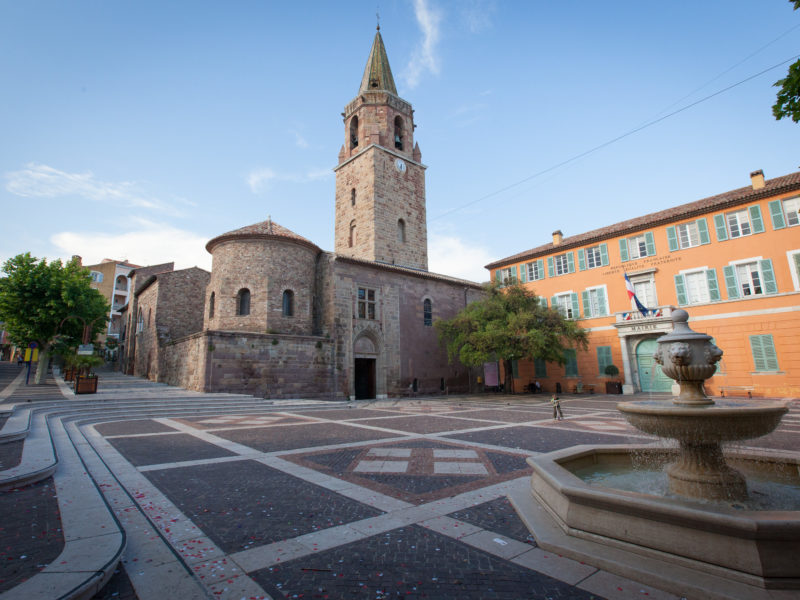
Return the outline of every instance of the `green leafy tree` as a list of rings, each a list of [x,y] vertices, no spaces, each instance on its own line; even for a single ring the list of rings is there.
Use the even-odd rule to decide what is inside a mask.
[[[544,307],[537,296],[520,285],[514,285],[501,289],[497,282],[485,286],[486,294],[483,299],[471,303],[452,319],[436,321],[435,325],[441,343],[446,347],[450,362],[457,360],[468,366],[478,366],[489,361],[500,359],[504,362],[505,381],[513,383],[512,361],[522,359],[532,360],[536,359],[565,364],[565,351],[568,347],[585,349],[588,345],[586,332],[575,322],[564,318],[557,310]]]
[[[786,77],[776,82],[773,86],[781,88],[777,95],[777,100],[771,109],[777,121],[787,116],[795,122],[800,122],[800,59],[790,66]],[[790,0],[796,10],[800,8],[800,0]]]
[[[91,326],[90,339],[105,329],[109,307],[105,298],[90,286],[89,270],[83,268],[75,261],[70,261],[65,265],[59,260],[48,263],[44,258],[40,260],[27,253],[9,259],[3,266],[4,278],[0,278],[0,321],[4,322],[11,341],[19,346],[26,346],[31,342],[36,342],[39,349],[39,362],[35,383],[43,383],[53,346],[74,346],[81,342],[84,323]]]

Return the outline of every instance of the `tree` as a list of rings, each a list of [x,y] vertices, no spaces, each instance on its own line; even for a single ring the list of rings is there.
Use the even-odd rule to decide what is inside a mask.
[[[470,304],[451,320],[439,320],[435,324],[440,341],[446,348],[451,362],[457,359],[467,366],[478,366],[489,361],[500,359],[504,362],[505,380],[513,384],[512,361],[522,359],[532,360],[537,359],[565,364],[565,351],[568,347],[585,349],[588,345],[586,332],[575,322],[564,318],[558,310],[544,307],[536,295],[517,284],[502,289],[497,282],[485,286],[486,294],[484,298]]]
[[[787,116],[795,122],[800,122],[800,59],[789,67],[787,77],[776,82],[773,86],[781,88],[777,95],[777,100],[771,109],[777,121]],[[790,0],[796,10],[800,8],[800,0]]]
[[[89,272],[73,260],[64,265],[58,260],[49,263],[44,259],[39,260],[27,253],[9,259],[3,266],[4,278],[0,278],[0,321],[4,321],[11,341],[19,346],[26,346],[31,342],[36,342],[39,349],[39,361],[35,383],[42,383],[48,368],[50,352],[54,344],[75,346],[81,341],[84,323],[91,326],[90,339],[105,328],[109,307],[105,298],[90,286]]]

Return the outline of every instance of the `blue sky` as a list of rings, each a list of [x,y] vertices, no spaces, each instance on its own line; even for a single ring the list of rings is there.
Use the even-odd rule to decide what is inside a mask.
[[[375,29],[376,2],[164,1],[0,1],[0,261],[24,251],[50,258],[83,255],[85,264],[107,257],[145,264],[175,260],[178,267],[211,267],[204,245],[212,236],[271,217],[326,250],[333,249],[334,168],[345,133],[340,113],[357,92]],[[796,171],[800,164],[800,125],[771,117],[775,81],[785,75],[788,63],[559,168],[552,167],[800,53],[800,13],[786,0],[492,2],[476,0],[384,0],[380,2],[381,30],[400,95],[415,106],[416,136],[426,166],[430,269],[476,280],[486,280],[485,263],[548,242],[556,228],[568,236],[750,184],[749,172],[761,168],[769,178]]]

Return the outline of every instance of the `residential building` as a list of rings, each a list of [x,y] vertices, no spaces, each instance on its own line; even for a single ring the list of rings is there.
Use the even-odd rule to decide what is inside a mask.
[[[612,363],[620,369],[626,392],[670,392],[673,382],[664,376],[652,357],[658,337],[672,330],[671,313],[676,307],[687,309],[694,330],[709,334],[725,353],[715,376],[706,383],[709,394],[768,396],[800,396],[800,354],[797,343],[800,328],[800,172],[766,180],[761,170],[753,172],[748,186],[566,238],[556,230],[551,242],[486,265],[495,280],[505,283],[517,281],[541,297],[541,302],[576,320],[589,332],[590,349],[567,352],[565,366],[537,361],[519,361],[514,370],[521,386],[537,379],[546,390],[602,389],[610,377],[604,375],[605,366]],[[632,305],[626,290],[625,273],[645,311]]]
[[[107,337],[119,339],[123,323],[120,311],[128,302],[130,295],[130,284],[128,276],[132,270],[139,266],[131,263],[126,260],[117,260],[105,258],[99,264],[83,266],[90,270],[91,283],[92,287],[98,290],[108,301],[110,306],[109,321],[105,333],[99,337],[100,342],[104,341]],[[77,258],[80,262],[80,257],[72,257]]]

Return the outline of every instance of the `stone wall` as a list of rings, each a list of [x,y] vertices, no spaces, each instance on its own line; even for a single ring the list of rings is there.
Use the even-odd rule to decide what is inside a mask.
[[[160,350],[159,381],[171,385],[197,391],[205,391],[205,384],[208,344],[206,332],[201,331],[181,339],[167,343]]]
[[[158,381],[158,339],[155,315],[157,318],[158,304],[158,294],[160,282],[155,280],[137,294],[136,315],[133,320],[133,328],[135,345],[133,350],[133,374]],[[139,311],[141,311],[143,325],[140,332],[137,324]]]
[[[210,273],[197,267],[157,275],[159,293],[158,302],[158,309],[156,313],[156,324],[159,343],[163,344],[173,339],[177,339],[202,330],[205,293],[210,277]]]

